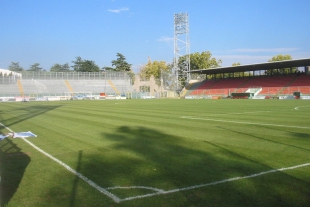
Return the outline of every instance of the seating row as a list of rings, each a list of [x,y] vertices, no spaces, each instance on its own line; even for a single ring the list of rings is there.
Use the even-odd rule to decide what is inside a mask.
[[[288,75],[286,76],[264,76],[241,78],[224,79],[216,80],[207,80],[199,84],[194,84],[188,91],[187,95],[228,95],[233,92],[237,92],[241,93],[245,92],[250,88],[262,88],[259,94],[262,95],[290,94],[295,91],[299,91],[303,94],[310,94],[310,75]]]
[[[104,92],[107,94],[115,94],[117,89],[121,93],[125,93],[130,89],[131,85],[129,81],[125,80],[115,80],[111,81],[99,80],[30,80],[28,79],[24,80],[22,79],[13,84],[5,84],[1,85],[0,90],[0,94],[12,94],[16,95],[33,94],[55,94],[64,93],[83,92],[100,93]]]

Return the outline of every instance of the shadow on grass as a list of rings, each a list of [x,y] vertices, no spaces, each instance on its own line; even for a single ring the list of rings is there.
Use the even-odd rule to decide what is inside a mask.
[[[71,194],[70,198],[70,202],[69,206],[72,207],[73,207],[77,204],[75,204],[77,193],[77,189],[79,180],[80,180],[78,176],[75,176],[75,178],[73,182]],[[83,151],[79,151],[77,164],[76,171],[79,172],[81,167],[81,163]]]
[[[92,154],[84,154],[81,173],[92,180],[100,186],[107,189],[120,198],[134,197],[154,192],[149,189],[139,189],[132,186],[151,187],[167,191],[180,189],[202,184],[210,183],[231,178],[240,177],[271,170],[271,168],[263,164],[227,150],[213,143],[202,140],[188,139],[163,133],[150,128],[121,126],[113,133],[103,133],[104,145],[98,147],[100,152]],[[219,185],[194,189],[190,191],[180,191],[170,194],[131,201],[138,206],[143,206],[151,202],[153,206],[204,206],[215,201],[214,205],[227,206],[243,206],[276,205],[291,206],[299,198],[303,199],[300,206],[308,202],[306,185],[295,178],[282,173],[277,175],[273,174],[267,183],[264,177],[249,179],[243,182],[229,182]],[[299,194],[294,198],[294,189],[299,189]],[[114,188],[115,186],[132,187],[127,189]],[[123,204],[128,207],[133,203]],[[286,192],[280,191],[286,188]],[[290,184],[294,181],[295,185]]]
[[[11,138],[4,138],[0,143],[0,174],[1,178],[0,183],[0,206],[2,207],[6,206],[17,190],[22,179],[25,170],[31,160],[29,156],[21,151],[21,150],[17,145],[12,142]]]
[[[278,141],[268,138],[262,138],[264,137],[257,135],[253,135],[256,133],[249,133],[237,131],[230,129],[222,127],[218,127],[224,130],[230,131],[231,132],[235,134],[240,134],[253,138],[266,141],[272,143],[280,145],[282,145],[295,148],[298,150],[300,149],[303,150],[310,151],[310,149],[304,147],[294,145],[290,143],[286,143]],[[310,135],[308,134],[302,133],[298,133],[288,132],[295,138],[306,139],[310,139]],[[274,129],[269,127],[263,126],[257,126],[269,130],[274,130]],[[281,129],[280,131],[282,131]]]
[[[104,134],[104,137],[113,142],[112,151],[114,152],[106,154],[110,157],[106,164],[110,166],[105,171],[112,176],[104,186],[116,186],[114,185],[130,186],[138,184],[142,186],[155,187],[166,190],[184,187],[196,184],[201,184],[201,180],[213,180],[212,176],[207,178],[203,173],[205,171],[213,172],[218,175],[223,173],[212,167],[217,162],[212,155],[191,145],[193,143],[176,136],[165,134],[159,131],[144,127],[132,128],[125,126],[121,126],[114,134]]]
[[[21,150],[17,145],[13,143],[12,138],[4,138],[0,143],[0,207],[7,205],[17,190],[21,180],[22,180],[25,170],[31,160],[29,156],[21,151]],[[17,102],[16,105],[10,105],[6,110],[3,106],[0,112],[1,123],[3,123],[8,127],[21,122],[26,121],[34,117],[55,109],[63,105],[47,105],[37,104],[33,105],[32,103],[28,103],[22,106]],[[15,131],[17,129],[11,129]],[[0,130],[0,134],[4,134],[1,132]],[[0,128],[3,129],[3,127]]]
[[[120,198],[135,197],[155,192],[149,189],[133,188],[129,189],[109,188],[118,186],[127,187],[140,186],[157,188],[165,191],[179,189],[202,184],[210,183],[240,176],[245,176],[260,172],[273,170],[269,167],[229,150],[229,143],[225,148],[219,144],[209,141],[179,137],[174,135],[166,134],[154,129],[143,127],[132,127],[122,126],[110,133],[102,133],[102,142],[96,142],[96,145],[91,145],[91,150],[78,151],[76,170],[101,187],[106,189]],[[61,186],[53,186],[48,194],[51,200],[57,200],[57,204],[49,206],[176,206],[285,206],[306,206],[310,201],[308,184],[302,181],[307,179],[298,180],[294,177],[281,172],[244,180],[224,183],[185,191],[179,191],[169,194],[118,203],[114,203],[110,198],[93,189],[81,189],[85,185],[78,177],[74,178],[69,191]]]
[[[12,110],[15,112],[7,111],[3,110],[0,115],[1,121],[2,123],[6,123],[6,126],[9,127],[15,124],[20,123],[27,120],[37,116],[48,112],[49,111],[53,110],[62,106],[63,105],[38,105],[40,104],[31,105],[29,106],[27,102],[27,106],[23,107],[10,108],[10,110]],[[13,117],[7,118],[3,118],[3,115],[7,114],[5,113],[13,115]],[[21,114],[15,117],[14,114],[19,114],[19,110],[21,113]]]
[[[308,133],[293,132],[290,133],[295,137],[300,139],[304,139],[309,141],[310,139],[310,134]]]
[[[88,177],[92,177],[96,183],[103,187],[125,186],[123,187],[137,186],[152,187],[165,190],[170,190],[184,188],[196,185],[213,182],[237,176],[241,176],[270,169],[253,162],[249,164],[247,159],[236,155],[230,154],[227,156],[219,157],[215,154],[219,149],[215,146],[208,144],[201,140],[185,139],[175,136],[162,133],[159,131],[144,127],[132,128],[126,126],[118,127],[116,132],[112,134],[107,134],[103,133],[103,137],[111,142],[111,146],[102,149],[101,154],[88,156],[86,159],[92,161],[83,164],[83,168],[81,173]],[[143,194],[152,193],[149,189],[142,192],[136,189],[126,190],[115,189],[111,191],[122,198]],[[210,153],[203,148],[210,149]]]

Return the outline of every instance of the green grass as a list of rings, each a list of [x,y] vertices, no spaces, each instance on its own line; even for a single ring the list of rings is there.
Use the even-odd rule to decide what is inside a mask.
[[[0,165],[1,181],[0,202],[2,206],[139,206],[290,206],[308,206],[310,202],[310,165],[294,169],[276,172],[245,179],[180,191],[178,189],[225,180],[230,178],[241,177],[272,170],[310,163],[310,102],[301,100],[109,100],[105,101],[75,101],[12,103],[0,103],[0,122],[16,132],[26,131],[30,130],[39,136],[27,140],[88,178],[102,188],[140,186],[151,187],[167,191],[176,189],[176,192],[129,200],[117,203],[88,184],[57,163],[35,149],[23,140],[10,138],[0,141]],[[154,193],[149,189],[134,188],[136,189],[107,189],[120,199]],[[5,133],[9,130],[0,126],[0,133]]]

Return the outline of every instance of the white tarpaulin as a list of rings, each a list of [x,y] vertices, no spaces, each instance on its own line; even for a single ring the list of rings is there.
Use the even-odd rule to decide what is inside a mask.
[[[1,140],[7,137],[18,138],[23,138],[32,137],[36,137],[38,136],[33,133],[29,131],[27,132],[13,132],[9,133],[6,135],[0,135],[0,140]]]
[[[13,135],[11,136],[14,138],[22,138],[33,137],[37,137],[37,135],[33,134],[33,133],[29,131],[27,132],[20,132],[8,133]]]
[[[8,136],[0,134],[0,141],[5,138]]]

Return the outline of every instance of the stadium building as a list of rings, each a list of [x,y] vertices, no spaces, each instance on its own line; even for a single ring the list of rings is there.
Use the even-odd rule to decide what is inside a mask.
[[[169,78],[156,80],[152,77],[148,80],[143,80],[137,75],[134,79],[126,72],[103,71],[103,72],[43,72],[24,71],[20,73],[13,72],[8,70],[0,69],[0,101],[31,101],[73,100],[90,99],[94,100],[117,99],[139,99],[176,97],[188,99],[210,99],[233,98],[260,99],[300,99],[310,99],[310,58],[306,59],[290,60],[246,65],[226,67],[212,69],[194,70],[190,71],[191,80],[178,95],[169,85]]]
[[[300,59],[296,60],[290,60],[264,63],[226,67],[202,70],[193,70],[189,72],[197,79],[191,81],[182,92],[181,96],[189,99],[196,98],[211,98],[215,99],[222,98],[242,98],[265,99],[273,98],[286,99],[300,98],[309,99],[310,95],[310,75],[309,71],[310,59]]]

